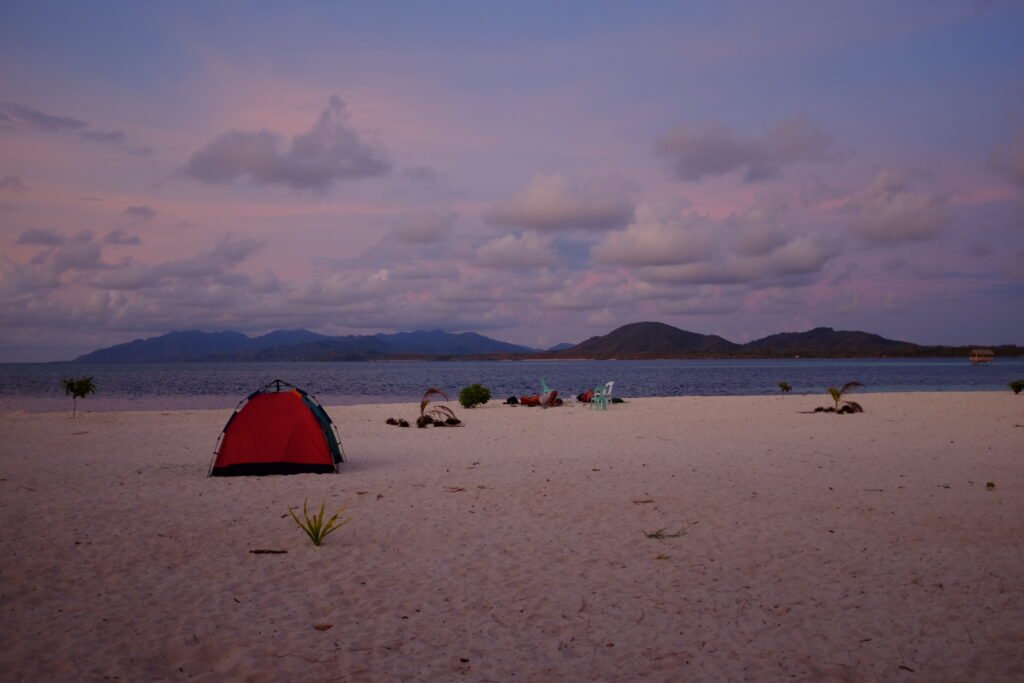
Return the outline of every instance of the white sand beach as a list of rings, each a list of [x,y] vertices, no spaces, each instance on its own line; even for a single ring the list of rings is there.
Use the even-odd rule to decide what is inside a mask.
[[[470,411],[453,405],[465,426],[422,430],[387,426],[388,416],[416,418],[415,404],[330,407],[349,459],[338,475],[206,478],[212,450],[230,411],[103,412],[65,413],[8,413],[0,416],[0,643],[0,679],[7,681],[663,681],[698,680],[899,681],[1004,681],[1024,679],[1024,396],[1003,393],[858,394],[863,415],[806,414],[829,398],[812,396],[634,399],[603,412],[576,405],[544,410],[490,404]],[[352,521],[316,548],[286,513],[305,499],[334,511],[346,505]],[[659,528],[679,535],[659,540],[646,537]],[[255,549],[285,550],[283,554],[252,554]]]

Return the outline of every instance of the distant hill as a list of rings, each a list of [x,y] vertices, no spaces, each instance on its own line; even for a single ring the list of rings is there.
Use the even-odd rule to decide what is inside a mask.
[[[74,362],[105,363],[152,363],[185,362],[211,356],[237,353],[250,347],[253,340],[241,333],[228,331],[210,333],[193,330],[187,331],[174,331],[156,338],[142,339],[97,350],[78,357]]]
[[[908,342],[887,339],[875,334],[856,331],[838,331],[823,326],[808,331],[776,334],[744,344],[737,344],[716,335],[706,335],[685,331],[663,323],[643,322],[625,325],[603,336],[594,337],[560,353],[564,356],[594,358],[654,358],[726,356],[737,357],[790,357],[799,355],[813,357],[910,356],[921,355],[925,348]],[[928,347],[931,351],[938,352],[941,347]]]
[[[227,361],[288,361],[367,360],[396,356],[455,356],[532,353],[533,349],[496,340],[471,332],[454,334],[438,330],[359,336],[359,335],[331,337],[301,329],[297,330],[279,330],[253,338],[238,332],[175,331],[155,338],[142,339],[97,350],[78,357],[74,362],[104,363],[149,363]]]
[[[571,343],[558,343],[548,348],[547,351],[561,351],[572,348],[577,345]]]
[[[741,346],[716,335],[706,335],[685,331],[660,322],[640,322],[622,326],[603,336],[592,337],[564,352],[574,356],[582,356],[594,358],[605,358],[629,356],[648,357],[701,353],[706,354],[727,354],[737,351]]]
[[[252,346],[255,348],[270,348],[282,346],[289,346],[298,344],[309,343],[329,338],[330,337],[303,329],[296,329],[294,330],[277,330],[252,339]]]
[[[776,334],[744,344],[742,350],[747,351],[785,355],[831,356],[836,354],[849,355],[871,355],[899,354],[914,351],[918,346],[911,343],[888,339],[875,334],[856,331],[839,331],[826,327],[819,327],[805,332]]]
[[[400,353],[440,355],[472,355],[498,353],[530,353],[536,349],[495,340],[473,332],[467,332],[455,334],[437,330],[380,334],[374,336],[385,344],[385,348],[393,353]]]

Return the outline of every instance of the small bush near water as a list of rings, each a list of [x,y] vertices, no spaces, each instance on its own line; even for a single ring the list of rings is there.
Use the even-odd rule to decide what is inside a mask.
[[[73,398],[73,418],[76,414],[77,410],[77,399],[86,397],[87,395],[96,391],[96,387],[92,376],[88,377],[65,379],[62,380],[66,395],[71,395]]]
[[[1015,394],[1019,395],[1024,389],[1024,380],[1016,380],[1010,382],[1009,386],[1013,392]]]
[[[783,393],[787,393],[791,391],[793,387],[789,383],[782,381],[778,382],[778,386]]]
[[[461,389],[459,396],[459,402],[463,407],[468,409],[478,405],[486,404],[491,399],[491,393],[489,389],[479,384],[474,384]]]

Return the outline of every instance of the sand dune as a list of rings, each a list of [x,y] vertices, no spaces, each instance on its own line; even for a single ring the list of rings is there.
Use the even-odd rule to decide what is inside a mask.
[[[546,410],[490,405],[460,412],[463,428],[418,430],[386,426],[387,416],[415,418],[416,406],[375,405],[330,407],[350,460],[339,475],[207,479],[211,451],[230,410],[61,414],[10,413],[0,416],[0,549],[3,559],[0,587],[0,676],[3,680],[408,681],[949,680],[1022,680],[1024,670],[1024,399],[1009,393],[860,394],[866,414],[848,416],[805,414],[827,399],[803,396],[638,399],[601,413],[578,405]],[[305,499],[333,510],[347,504],[352,522],[315,548],[286,513]],[[286,554],[251,554],[254,549],[287,550]],[[676,537],[648,539],[659,528]]]

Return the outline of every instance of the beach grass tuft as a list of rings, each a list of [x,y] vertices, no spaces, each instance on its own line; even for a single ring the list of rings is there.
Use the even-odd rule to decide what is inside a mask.
[[[321,506],[319,512],[311,517],[308,512],[308,500],[304,500],[303,509],[303,520],[299,519],[292,508],[288,510],[292,517],[299,526],[309,537],[315,546],[320,546],[327,535],[349,522],[352,518],[344,518],[338,521],[340,516],[347,508],[342,508],[329,519],[325,521],[325,501]]]

